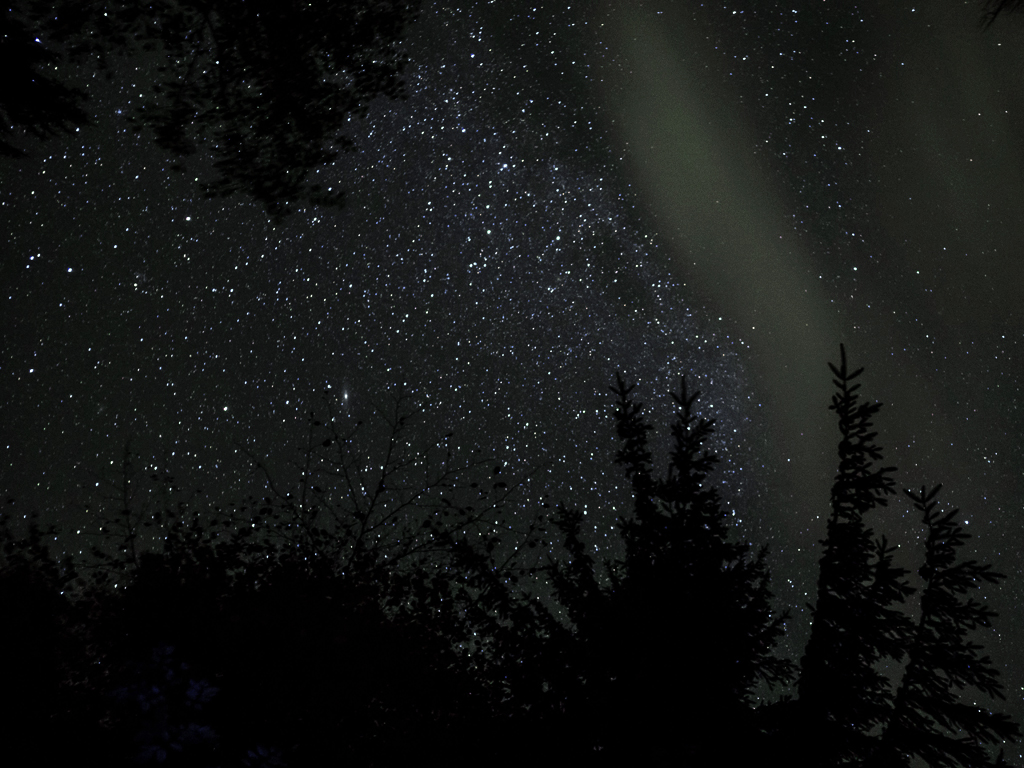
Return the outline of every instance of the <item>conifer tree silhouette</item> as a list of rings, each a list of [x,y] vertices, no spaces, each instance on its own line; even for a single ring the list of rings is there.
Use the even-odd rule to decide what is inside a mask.
[[[684,380],[674,399],[677,407],[668,473],[655,479],[647,436],[652,429],[644,417],[643,408],[620,376],[613,390],[617,396],[615,416],[620,445],[616,459],[634,490],[633,516],[619,520],[626,556],[610,566],[610,585],[602,589],[593,575],[593,561],[580,545],[581,514],[561,508],[558,520],[565,535],[571,562],[555,569],[555,592],[576,625],[585,689],[587,721],[593,723],[592,742],[613,760],[626,756],[656,764],[671,758],[699,766],[708,763],[726,739],[742,734],[742,748],[754,748],[750,718],[752,688],[762,680],[772,685],[790,679],[793,665],[772,655],[787,616],[773,616],[765,551],[752,557],[750,544],[731,542],[723,502],[708,477],[718,459],[704,445],[713,431],[713,420],[696,417],[694,403],[699,393],[689,394]]]
[[[864,515],[885,503],[894,486],[870,422],[881,406],[862,402],[842,346],[831,409],[838,415],[841,439],[811,636],[802,663],[797,698],[754,708],[756,686],[789,682],[796,668],[774,654],[787,616],[773,614],[766,551],[735,540],[712,474],[717,458],[706,446],[715,422],[699,417],[684,378],[677,394],[667,472],[656,475],[645,410],[620,376],[615,387],[616,458],[633,493],[633,514],[620,518],[623,559],[600,563],[583,534],[584,514],[561,504],[549,520],[562,532],[562,556],[548,553],[554,603],[539,601],[514,575],[541,571],[513,553],[496,559],[497,535],[482,525],[506,498],[501,467],[481,458],[460,462],[448,451],[431,475],[392,450],[406,424],[400,398],[396,403],[379,475],[358,475],[367,455],[340,425],[311,419],[294,494],[267,480],[275,495],[223,512],[180,505],[156,514],[132,509],[138,498],[127,479],[118,486],[115,555],[93,552],[93,563],[54,562],[46,549],[54,531],[30,526],[27,539],[12,534],[12,513],[0,514],[0,599],[11,628],[2,639],[9,658],[2,677],[18,706],[22,744],[43,743],[42,734],[61,733],[37,754],[53,762],[82,747],[113,762],[130,754],[201,764],[292,765],[321,765],[343,759],[361,764],[401,765],[414,758],[512,766],[540,756],[548,764],[744,765],[769,755],[797,767],[909,768],[913,759],[937,768],[989,766],[988,748],[1021,734],[1010,718],[964,700],[965,689],[1001,698],[997,670],[970,633],[989,626],[996,613],[966,592],[1005,578],[990,566],[956,559],[967,537],[952,512],[937,512],[937,489],[906,492],[927,526],[919,621],[901,608],[912,591],[885,537],[875,538]],[[895,693],[879,662],[909,658]],[[521,528],[520,550],[537,549],[542,519]],[[137,547],[147,514],[161,531],[150,546]],[[375,534],[357,558],[363,530]],[[122,472],[135,472],[127,451]],[[342,478],[334,489],[323,478]]]
[[[990,660],[968,636],[975,629],[988,626],[996,613],[978,601],[961,599],[960,595],[984,582],[997,583],[1003,576],[974,561],[956,563],[956,551],[968,537],[954,521],[957,509],[944,515],[935,510],[938,488],[907,493],[929,530],[924,563],[918,572],[925,585],[920,596],[921,616],[915,624],[901,606],[914,591],[905,578],[909,572],[893,563],[894,550],[883,537],[876,540],[864,514],[887,503],[887,496],[894,493],[893,467],[879,466],[882,456],[871,421],[882,405],[859,402],[857,378],[864,369],[850,370],[842,345],[840,366],[830,365],[837,390],[829,408],[837,413],[840,428],[839,467],[832,489],[832,510],[820,564],[817,603],[813,608],[814,624],[801,665],[797,703],[777,708],[775,724],[782,722],[782,738],[797,748],[792,764],[828,767],[855,764],[876,768],[908,768],[916,756],[935,768],[972,768],[992,765],[985,746],[1020,737],[1018,727],[1007,716],[964,703],[957,693],[970,686],[989,696],[1002,696],[998,675]],[[899,662],[909,657],[896,692],[881,669],[881,661]]]
[[[832,766],[863,754],[868,749],[868,732],[887,721],[892,697],[888,679],[875,665],[885,657],[900,660],[910,621],[895,607],[912,591],[903,578],[906,572],[892,565],[892,550],[884,540],[876,542],[864,518],[869,511],[887,504],[886,496],[894,493],[893,467],[876,465],[883,458],[871,423],[882,404],[859,402],[857,379],[864,369],[849,370],[844,346],[840,345],[841,359],[839,367],[829,364],[837,390],[829,408],[837,413],[841,437],[838,448],[839,465],[831,493],[831,512],[823,545],[812,631],[801,664],[798,694],[807,732],[813,736],[804,743],[809,752],[804,762]]]
[[[928,531],[924,563],[918,571],[925,585],[921,597],[921,613],[908,648],[909,660],[896,697],[893,715],[882,736],[873,765],[879,768],[905,768],[916,755],[935,768],[980,768],[991,764],[984,745],[1020,739],[1019,727],[1005,714],[993,712],[962,702],[957,692],[971,687],[988,696],[1004,698],[1000,681],[990,658],[979,654],[983,647],[968,638],[973,630],[989,626],[996,613],[992,608],[972,598],[965,599],[961,596],[984,583],[997,584],[1006,575],[992,571],[992,566],[972,560],[957,562],[957,551],[970,537],[955,520],[959,509],[943,513],[936,508],[940,484],[930,490],[904,491],[921,514]]]
[[[773,657],[771,650],[783,632],[782,623],[787,616],[771,618],[769,582],[765,548],[753,558],[751,544],[729,541],[728,515],[717,488],[708,479],[719,459],[704,446],[714,431],[714,420],[697,417],[694,405],[700,393],[689,394],[684,377],[678,394],[672,393],[677,410],[671,429],[673,439],[667,475],[656,482],[644,475],[636,459],[651,455],[641,439],[651,428],[639,417],[639,409],[620,379],[616,391],[619,435],[624,447],[616,458],[639,483],[634,482],[637,506],[635,518],[620,522],[627,553],[621,570],[632,582],[618,591],[633,605],[639,605],[636,595],[656,595],[676,601],[691,619],[701,619],[703,639],[695,641],[701,658],[711,661],[700,699],[705,707],[718,700],[725,711],[749,703],[749,691],[760,678],[773,684],[786,679],[790,671],[787,663]],[[703,676],[691,668],[685,672],[692,685]],[[649,486],[652,497],[640,495]]]

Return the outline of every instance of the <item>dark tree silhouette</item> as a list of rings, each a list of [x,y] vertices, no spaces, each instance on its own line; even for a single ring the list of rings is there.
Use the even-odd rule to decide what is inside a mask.
[[[628,757],[648,764],[682,760],[687,764],[704,765],[712,761],[728,737],[737,757],[744,750],[757,751],[751,719],[752,690],[760,682],[775,684],[789,680],[792,665],[773,656],[786,616],[773,616],[764,549],[753,558],[750,545],[730,542],[725,509],[708,476],[717,458],[703,447],[713,430],[713,421],[697,417],[684,380],[675,401],[678,409],[672,429],[673,444],[667,476],[655,479],[647,436],[652,428],[644,419],[642,408],[620,377],[614,390],[617,396],[615,417],[621,445],[616,458],[635,494],[633,514],[619,520],[625,546],[625,559],[610,565],[610,583],[602,588],[581,540],[582,515],[562,507],[556,520],[564,535],[567,562],[553,564],[555,592],[575,626],[575,660],[582,685],[573,693],[584,701],[569,701],[566,708],[577,708],[579,721],[590,724],[586,740],[611,760]]]
[[[45,66],[59,63],[61,57],[38,41],[29,24],[15,14],[15,10],[8,5],[0,13],[0,70],[4,73],[0,83],[0,155],[15,158],[25,156],[25,152],[10,141],[16,128],[22,128],[39,139],[45,139],[90,123],[90,119],[82,107],[86,97],[84,91],[68,86],[44,70]]]
[[[811,635],[801,663],[797,701],[787,699],[765,708],[760,723],[776,751],[786,753],[790,765],[824,767],[855,764],[878,768],[908,768],[913,757],[943,768],[992,765],[986,746],[1020,737],[1017,727],[1006,716],[965,704],[959,694],[968,686],[988,695],[999,695],[998,674],[968,636],[970,630],[987,625],[995,613],[977,601],[963,601],[957,596],[985,581],[995,582],[1002,577],[976,562],[955,563],[956,550],[967,537],[953,521],[954,512],[943,516],[935,511],[935,491],[908,492],[929,529],[924,564],[918,572],[925,584],[921,594],[921,618],[915,625],[903,604],[914,592],[906,580],[907,571],[893,564],[894,550],[883,537],[875,539],[864,514],[885,505],[893,492],[892,467],[886,467],[871,423],[881,404],[860,403],[856,381],[863,369],[850,370],[842,345],[840,366],[830,365],[837,390],[831,401],[840,426],[839,467],[832,490],[832,510],[823,547]],[[890,670],[907,659],[895,692],[884,669],[886,661]]]
[[[60,670],[27,622],[7,658],[45,652],[45,662],[10,667],[26,681],[18,690],[57,692],[26,712],[43,730],[74,693],[89,703],[75,710],[82,730],[93,732],[93,750],[115,762],[177,760],[192,765],[236,764],[251,751],[253,761],[280,759],[291,765],[319,765],[340,760],[386,766],[441,753],[462,763],[493,752],[501,740],[486,740],[500,722],[544,698],[534,659],[544,648],[541,633],[556,623],[537,601],[509,588],[509,580],[523,572],[494,525],[515,481],[506,478],[499,463],[478,454],[459,461],[443,440],[418,447],[409,432],[416,410],[401,396],[377,414],[384,429],[370,429],[329,409],[322,421],[312,414],[291,482],[267,478],[270,496],[225,509],[196,506],[195,498],[175,503],[174,478],[166,473],[145,474],[129,447],[98,508],[103,533],[74,593],[84,613],[77,624],[89,656],[76,662],[75,674],[41,687],[40,669]],[[54,575],[33,592],[47,595],[32,614],[48,621],[59,598]],[[10,536],[12,549],[48,562],[45,550]],[[536,526],[525,525],[519,542],[524,553],[536,550]],[[20,557],[0,569],[0,587],[22,572]]]
[[[830,364],[837,390],[829,408],[837,413],[840,433],[838,471],[831,490],[831,510],[821,556],[816,605],[812,606],[813,626],[801,665],[798,687],[800,705],[816,739],[806,743],[813,760],[829,766],[864,754],[868,732],[889,720],[890,683],[876,663],[887,658],[900,660],[909,626],[906,616],[896,608],[912,591],[903,578],[906,572],[893,566],[890,547],[883,541],[875,542],[864,515],[887,504],[886,496],[894,492],[893,467],[876,466],[882,458],[871,423],[882,404],[859,402],[857,379],[864,369],[849,370],[844,349],[841,345],[840,367]]]
[[[1022,0],[985,0],[982,18],[982,25],[985,29],[993,24],[998,16],[1005,13],[1011,13],[1019,11],[1022,5]]]
[[[42,137],[86,122],[83,93],[67,87],[40,66],[64,60],[95,64],[109,72],[110,56],[134,54],[160,57],[159,78],[133,117],[139,129],[152,128],[157,144],[181,158],[201,152],[212,157],[217,176],[202,187],[207,196],[219,197],[241,192],[255,197],[275,219],[287,215],[299,202],[338,206],[343,203],[343,191],[316,178],[317,167],[334,162],[340,151],[353,147],[343,128],[349,117],[364,115],[374,97],[404,97],[403,73],[408,59],[400,47],[403,35],[418,13],[421,0],[349,0],[345,2],[282,0],[19,0],[4,8],[4,32],[11,31],[0,50],[8,67],[0,92],[0,107],[8,134],[19,125]],[[15,146],[3,143],[0,152],[17,154]]]
[[[196,568],[194,559],[148,553],[133,580],[113,604],[115,619],[106,623],[110,663],[119,682],[116,693],[145,689],[148,677],[137,674],[146,649],[171,647],[189,666],[193,679],[219,689],[200,718],[182,707],[189,699],[184,677],[176,693],[168,682],[168,694],[175,694],[179,714],[161,700],[168,713],[154,713],[164,728],[154,729],[152,706],[140,716],[120,714],[117,743],[134,744],[168,731],[178,741],[190,734],[218,742],[220,756],[241,755],[260,746],[280,752],[290,765],[317,765],[346,761],[362,764],[398,764],[414,759],[417,753],[438,754],[497,705],[492,696],[469,677],[452,640],[431,627],[385,609],[382,593],[388,583],[355,582],[340,575],[310,572],[305,561],[292,557],[249,570],[230,582],[223,578],[230,562],[219,552],[209,568]],[[472,750],[470,735],[457,748]],[[192,751],[204,745],[196,739]]]
[[[941,486],[919,492],[905,491],[923,517],[928,530],[924,563],[918,571],[925,585],[921,597],[921,615],[908,646],[909,660],[895,699],[894,711],[877,750],[874,765],[906,768],[915,755],[937,768],[980,768],[991,765],[985,746],[1020,737],[1019,727],[1006,715],[963,703],[960,692],[970,687],[990,697],[1004,698],[997,671],[988,656],[980,656],[981,646],[969,638],[977,628],[990,627],[996,612],[984,603],[961,596],[985,583],[995,584],[1006,577],[973,560],[957,562],[957,551],[970,537],[955,520],[959,510],[940,512],[935,501]]]
[[[24,515],[0,514],[0,600],[6,631],[0,634],[3,691],[15,708],[9,754],[32,754],[40,764],[64,764],[85,753],[108,764],[248,765],[403,764],[413,761],[519,766],[529,759],[549,763],[715,766],[774,758],[795,766],[907,768],[915,758],[940,768],[989,766],[991,746],[1020,736],[1009,717],[968,703],[967,691],[1001,697],[997,671],[972,634],[996,615],[967,591],[1004,578],[989,566],[956,559],[967,533],[934,502],[939,488],[907,493],[927,525],[920,620],[912,621],[902,605],[912,592],[888,542],[873,535],[864,515],[884,505],[894,486],[871,427],[879,404],[862,403],[842,346],[832,405],[840,425],[839,457],[811,635],[800,669],[797,698],[757,705],[757,695],[794,679],[795,665],[774,655],[787,617],[773,612],[765,550],[735,541],[712,474],[717,458],[706,446],[715,424],[698,416],[684,379],[677,395],[667,472],[656,476],[645,411],[620,376],[615,387],[616,460],[633,492],[632,513],[621,517],[622,559],[601,560],[586,539],[583,514],[564,504],[509,531],[514,515],[495,525],[511,490],[499,461],[476,454],[460,461],[443,440],[418,444],[409,431],[415,411],[403,397],[378,414],[384,428],[368,432],[325,400],[325,415],[311,417],[290,478],[277,477],[255,457],[269,495],[223,509],[179,498],[170,473],[143,472],[129,446],[102,502],[103,534],[89,560],[56,562],[48,554],[54,531],[30,524],[22,537],[12,531]],[[907,659],[894,691],[880,664]],[[545,539],[546,525],[560,533],[558,545]]]
[[[265,484],[268,495],[225,509],[204,509],[202,529],[221,532],[242,531],[251,543],[274,553],[300,551],[311,569],[360,577],[377,575],[382,568],[443,568],[458,541],[491,552],[499,548],[497,521],[520,481],[506,476],[501,461],[478,452],[465,456],[455,454],[449,434],[436,441],[418,438],[414,429],[422,413],[407,393],[399,390],[388,404],[373,407],[367,421],[336,405],[325,391],[320,415],[310,411],[304,438],[289,462],[290,476],[274,476],[265,459],[240,446]],[[98,537],[112,543],[94,548],[94,557],[108,564],[108,573],[126,575],[137,566],[147,529],[184,520],[195,499],[178,500],[176,478],[168,472],[146,472],[126,445],[119,470],[113,477],[97,476],[100,489],[106,491],[91,509],[100,521]],[[534,524],[511,530],[502,528],[502,537],[519,534],[524,545],[538,532]]]
[[[25,538],[16,537],[11,530],[9,516],[5,515],[0,522],[0,540],[3,544],[3,568],[0,572],[0,613],[6,629],[0,635],[0,684],[7,702],[17,702],[17,706],[10,707],[6,723],[14,732],[29,732],[38,737],[42,737],[59,686],[61,663],[62,616],[65,612],[66,604],[55,587],[62,583],[58,569],[50,560],[40,532],[35,522]]]

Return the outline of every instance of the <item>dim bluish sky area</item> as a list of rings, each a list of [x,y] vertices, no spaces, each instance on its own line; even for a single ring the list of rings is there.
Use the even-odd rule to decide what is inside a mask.
[[[971,1],[828,3],[799,0],[790,3],[608,2],[571,6],[507,2],[427,6],[409,38],[408,101],[380,100],[348,128],[358,147],[319,175],[350,193],[344,211],[307,208],[275,226],[251,199],[204,200],[194,179],[210,177],[202,153],[175,174],[169,157],[126,123],[153,75],[152,61],[120,59],[111,80],[84,75],[97,125],[31,147],[27,160],[0,160],[0,221],[4,230],[0,467],[3,494],[55,517],[73,551],[83,502],[129,438],[145,460],[219,496],[250,491],[255,480],[240,445],[284,469],[324,388],[353,410],[383,401],[402,384],[429,408],[423,428],[499,455],[515,473],[533,472],[516,502],[527,510],[546,493],[586,509],[596,545],[604,545],[626,506],[617,468],[609,386],[623,371],[667,435],[668,392],[684,373],[701,392],[702,414],[718,419],[719,481],[743,537],[771,545],[775,595],[794,612],[790,654],[798,659],[826,518],[838,436],[828,405],[840,342],[863,374],[863,395],[886,403],[875,425],[901,488],[944,483],[943,501],[961,508],[973,553],[1009,576],[985,594],[1002,615],[984,640],[1005,677],[1009,711],[1024,721],[1024,672],[1015,665],[1024,630],[1017,605],[1024,596],[1021,413],[1024,157],[1024,16],[1007,16],[982,32],[979,3]],[[870,522],[900,545],[904,566],[917,567],[923,529],[901,497]]]

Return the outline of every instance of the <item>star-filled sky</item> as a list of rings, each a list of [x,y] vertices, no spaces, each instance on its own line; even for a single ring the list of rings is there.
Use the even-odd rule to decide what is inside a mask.
[[[1024,594],[1021,494],[1022,226],[1018,203],[1024,196],[1024,18],[1009,15],[982,32],[979,3],[960,0],[852,4],[768,1],[756,3],[613,2],[551,7],[521,2],[427,5],[409,36],[408,101],[379,100],[346,127],[357,148],[318,173],[350,194],[345,210],[305,208],[277,225],[250,199],[204,200],[197,184],[211,170],[201,154],[176,174],[170,157],[126,123],[153,76],[152,61],[122,59],[110,81],[80,69],[97,125],[29,147],[28,159],[1,161],[0,216],[4,232],[0,449],[3,493],[58,519],[73,551],[81,502],[130,436],[145,460],[225,496],[248,488],[253,473],[239,445],[282,465],[325,387],[353,409],[382,401],[401,384],[429,407],[424,428],[500,455],[514,474],[533,471],[516,502],[527,510],[545,493],[586,509],[596,545],[608,541],[625,500],[613,459],[610,384],[622,370],[667,432],[668,394],[684,373],[701,392],[702,414],[718,419],[719,480],[743,537],[771,545],[776,595],[795,612],[790,654],[798,654],[825,524],[837,433],[827,406],[840,341],[863,374],[863,394],[886,403],[875,425],[902,487],[944,483],[943,500],[961,508],[975,554],[1009,575],[988,597],[1002,617],[984,640],[1004,674],[1010,711],[1024,720],[1024,672],[1014,667],[1024,625],[1014,608]],[[922,527],[901,498],[872,521],[905,549],[904,564],[916,568]]]

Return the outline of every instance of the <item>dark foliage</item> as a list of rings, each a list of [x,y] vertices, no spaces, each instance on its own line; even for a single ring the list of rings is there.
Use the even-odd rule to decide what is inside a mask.
[[[68,88],[38,67],[64,60],[92,64],[110,73],[110,56],[134,55],[157,60],[158,79],[132,118],[139,129],[152,129],[157,144],[180,158],[200,152],[211,157],[217,176],[202,187],[208,197],[222,197],[238,192],[254,196],[275,219],[289,214],[298,202],[341,206],[344,192],[318,181],[316,171],[353,146],[343,129],[348,118],[362,116],[375,97],[404,98],[403,73],[408,59],[400,47],[403,35],[418,13],[420,0],[361,0],[304,2],[280,0],[22,0],[5,12],[4,23],[12,32],[1,53],[16,79],[5,76],[0,104],[8,127],[21,126],[42,137],[88,121],[82,109],[85,93]],[[0,143],[0,152],[16,153],[14,146]]]
[[[752,690],[759,682],[784,683],[791,677],[791,664],[772,655],[786,616],[773,616],[764,550],[752,557],[750,545],[729,542],[725,509],[708,476],[717,459],[702,446],[713,431],[713,422],[694,415],[695,394],[689,396],[684,379],[675,399],[678,409],[672,429],[673,447],[666,477],[654,478],[647,435],[652,429],[622,378],[618,379],[615,417],[621,447],[616,457],[634,491],[634,514],[619,520],[626,552],[623,560],[609,564],[610,584],[603,586],[581,539],[582,514],[560,507],[556,522],[563,534],[567,560],[552,564],[556,595],[574,625],[571,656],[582,687],[567,694],[566,709],[584,727],[579,738],[610,761],[638,759],[648,765],[677,760],[696,765],[711,763],[729,734],[744,734],[737,749],[754,754],[758,746],[750,723]]]
[[[66,764],[74,756],[98,747],[89,709],[96,701],[87,691],[89,675],[105,673],[95,666],[94,647],[89,643],[87,627],[91,618],[89,594],[72,595],[78,576],[69,557],[59,562],[51,557],[49,548],[54,540],[54,529],[39,526],[35,515],[19,513],[13,500],[9,500],[0,518],[0,671],[0,685],[5,701],[3,760],[10,760],[24,744],[38,764]]]
[[[91,121],[82,107],[87,95],[79,89],[70,87],[57,78],[46,72],[46,66],[59,62],[61,57],[39,41],[32,27],[8,5],[0,13],[0,72],[4,73],[0,81],[0,154],[9,157],[22,157],[26,153],[9,141],[17,127],[23,128],[39,139],[45,139],[87,124]]]
[[[176,501],[175,478],[164,472],[144,473],[129,445],[99,507],[98,541],[80,576],[51,562],[38,529],[25,538],[8,534],[7,558],[0,569],[6,612],[24,630],[9,634],[8,658],[39,661],[10,666],[8,690],[35,704],[22,710],[38,737],[54,726],[55,714],[81,703],[64,721],[89,733],[93,753],[114,764],[138,762],[317,765],[342,761],[390,766],[437,754],[462,764],[494,751],[504,718],[538,722],[546,688],[534,659],[544,652],[543,634],[558,624],[530,595],[510,591],[510,582],[528,572],[519,556],[501,550],[518,533],[522,552],[535,553],[539,535],[535,523],[497,535],[494,524],[515,483],[492,458],[457,459],[444,442],[417,448],[409,430],[417,412],[401,394],[364,438],[364,424],[337,414],[327,399],[323,421],[313,416],[287,491],[267,477],[271,495],[225,509],[194,508],[191,500]]]
[[[858,765],[907,768],[915,755],[931,766],[991,766],[986,746],[1019,738],[1018,728],[1007,717],[964,702],[967,688],[992,697],[1001,695],[996,672],[968,632],[988,625],[995,613],[978,601],[961,601],[958,595],[985,582],[995,583],[1001,576],[972,561],[957,564],[955,550],[967,537],[953,521],[956,511],[941,516],[935,511],[934,492],[908,493],[929,528],[924,564],[918,571],[925,585],[920,595],[921,617],[915,625],[904,605],[914,591],[906,581],[907,571],[893,564],[894,547],[873,534],[864,517],[884,505],[894,490],[891,467],[880,466],[883,457],[871,422],[881,405],[859,402],[857,379],[863,369],[850,370],[842,346],[840,366],[830,365],[837,390],[831,401],[840,427],[839,468],[832,488],[831,511],[820,563],[819,581],[811,635],[801,665],[797,700],[785,700],[766,708],[759,722],[778,750],[788,749],[790,764],[800,766]],[[896,691],[883,668],[906,662]]]
[[[829,764],[863,754],[865,734],[888,720],[891,694],[888,679],[878,667],[880,660],[901,660],[909,625],[904,613],[897,608],[912,591],[903,578],[907,573],[892,566],[891,550],[884,540],[876,542],[864,515],[887,504],[886,496],[894,493],[893,468],[876,466],[882,457],[871,421],[882,405],[859,402],[859,384],[854,383],[863,369],[849,370],[842,346],[840,367],[830,365],[837,390],[829,408],[837,413],[840,434],[838,471],[832,487],[830,515],[820,565],[816,605],[812,607],[813,628],[801,665],[798,689],[801,705],[823,738],[819,749],[834,752]]]
[[[1019,728],[1008,716],[961,702],[959,692],[970,687],[990,697],[1004,698],[998,675],[989,657],[980,655],[983,646],[971,640],[971,633],[980,627],[990,627],[996,611],[975,599],[961,597],[985,583],[996,584],[1006,576],[972,560],[957,563],[957,551],[970,537],[955,520],[959,510],[940,512],[935,501],[941,486],[907,493],[928,529],[924,563],[918,571],[925,585],[921,597],[921,615],[908,646],[909,661],[896,696],[893,715],[879,746],[876,760],[878,765],[907,767],[915,754],[932,766],[975,768],[991,765],[985,746],[1021,738]]]
[[[894,486],[871,427],[879,405],[862,403],[842,347],[832,405],[840,425],[839,457],[811,637],[799,670],[798,698],[758,704],[758,695],[792,681],[798,669],[774,653],[788,615],[773,612],[765,550],[735,541],[712,474],[717,458],[705,447],[715,424],[698,416],[684,379],[677,394],[667,471],[656,475],[644,408],[620,377],[614,389],[618,463],[633,492],[633,509],[619,520],[624,555],[609,562],[596,557],[582,513],[564,504],[510,531],[504,510],[518,483],[491,457],[458,458],[445,440],[419,446],[409,430],[417,412],[401,394],[371,430],[325,400],[321,417],[312,414],[290,478],[277,478],[254,456],[269,495],[221,509],[181,497],[169,472],[144,470],[129,446],[96,511],[103,522],[91,558],[56,562],[47,550],[54,534],[9,509],[0,517],[3,690],[15,707],[5,754],[32,754],[34,763],[102,762],[108,764],[291,766],[408,764],[415,761],[519,766],[526,762],[713,766],[782,757],[789,766],[908,768],[913,757],[942,768],[991,766],[988,748],[1020,736],[1009,717],[964,702],[966,690],[1000,698],[998,674],[972,633],[990,625],[995,613],[967,591],[1004,578],[986,565],[956,559],[967,537],[951,513],[937,511],[936,489],[908,494],[929,529],[922,567],[921,616],[915,624],[901,606],[912,593],[887,541],[872,534],[864,516],[884,505]],[[886,660],[906,663],[895,691],[879,665]]]
[[[981,23],[984,28],[989,27],[1001,14],[1017,12],[1022,8],[1022,0],[985,0]]]

